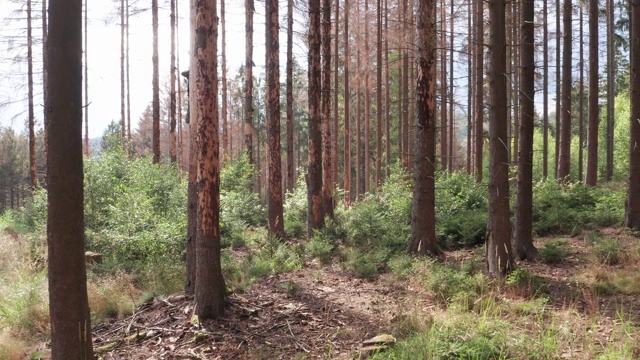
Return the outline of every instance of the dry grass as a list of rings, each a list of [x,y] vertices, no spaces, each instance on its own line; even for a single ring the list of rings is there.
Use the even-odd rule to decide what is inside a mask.
[[[0,334],[0,359],[7,360],[19,360],[25,358],[25,349],[27,345],[24,341],[12,335],[8,329],[4,329]]]
[[[135,303],[142,293],[134,287],[134,276],[120,272],[112,276],[100,277],[94,276],[89,278],[88,285],[88,291],[89,303],[93,321],[108,318],[116,318],[120,319],[131,314],[138,304]]]

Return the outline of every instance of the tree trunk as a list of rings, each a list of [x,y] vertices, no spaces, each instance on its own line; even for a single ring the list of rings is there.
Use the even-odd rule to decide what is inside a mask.
[[[130,94],[130,57],[129,52],[130,48],[129,43],[129,0],[125,0],[125,7],[126,11],[125,16],[126,27],[125,32],[126,40],[125,51],[126,83],[126,105],[127,111],[126,115],[127,119],[127,145],[128,143],[127,151],[130,157],[133,153],[131,138],[131,117]]]
[[[253,145],[253,74],[252,70],[253,64],[253,14],[255,10],[254,5],[254,0],[245,0],[245,13],[246,17],[245,28],[246,32],[245,63],[245,83],[244,94],[245,98],[244,105],[245,110],[244,125],[244,142],[250,164],[254,164]]]
[[[286,114],[287,118],[286,122],[287,144],[287,191],[292,192],[295,186],[294,167],[293,139],[294,129],[293,95],[293,0],[287,0],[287,52],[286,75]]]
[[[475,65],[474,61],[473,48],[474,38],[472,24],[472,1],[467,1],[467,29],[468,33],[467,38],[467,56],[469,63],[467,75],[467,133],[466,156],[466,174],[471,176],[472,170],[472,163],[471,159],[472,153],[471,149],[472,139],[471,133],[472,135],[473,103],[473,86],[472,88],[473,70]]]
[[[578,92],[579,100],[579,125],[578,136],[579,140],[578,153],[578,181],[583,182],[583,158],[584,136],[584,54],[584,36],[583,32],[584,24],[583,8],[582,4],[579,4],[579,79],[579,88]]]
[[[450,0],[450,18],[449,23],[450,27],[449,69],[449,85],[448,89],[449,93],[449,125],[448,129],[449,135],[448,163],[448,169],[453,172],[454,169],[454,164],[455,160],[454,151],[454,141],[455,137],[454,120],[455,122],[454,113],[454,59],[453,61],[454,50],[454,0]]]
[[[176,125],[176,80],[176,48],[175,44],[176,38],[176,28],[175,30],[176,16],[175,12],[176,4],[176,0],[170,0],[170,18],[171,34],[170,57],[170,110],[169,108],[170,116],[170,160],[173,165],[177,162],[177,148]]]
[[[313,230],[321,228],[324,224],[323,204],[322,187],[323,183],[322,170],[321,133],[322,117],[319,100],[321,95],[321,75],[320,52],[321,41],[320,6],[320,0],[309,0],[309,76],[309,94],[308,98],[309,106],[309,121],[308,125],[309,137],[308,200],[308,235],[309,239],[313,234]]]
[[[571,24],[572,18],[572,0],[564,0],[563,13],[564,38],[563,43],[563,66],[561,119],[559,143],[560,141],[558,167],[558,178],[563,181],[569,180],[570,174],[571,126],[571,100],[572,78],[572,28]]]
[[[33,76],[33,54],[32,50],[33,46],[32,37],[32,0],[27,0],[27,52],[28,74],[28,116],[29,138],[29,151],[30,173],[30,181],[32,190],[37,187],[36,160],[35,147],[36,143],[35,134],[34,103]]]
[[[333,119],[334,123],[333,125],[332,152],[333,164],[332,184],[334,188],[338,186],[339,179],[338,174],[338,168],[339,158],[338,154],[339,126],[339,79],[339,5],[339,0],[335,0],[335,4],[334,51],[334,99],[333,103],[334,113]],[[336,198],[334,195],[332,205],[336,207]]]
[[[640,89],[640,1],[634,0],[630,2],[631,12],[631,41],[630,45],[631,83],[630,145],[629,166],[628,191],[626,201],[624,226],[636,230],[640,230],[640,126]]]
[[[266,0],[265,18],[266,48],[266,120],[268,149],[267,153],[268,159],[267,163],[268,169],[268,194],[267,199],[269,232],[279,238],[284,238],[283,206],[281,160],[280,125],[280,92],[279,59],[279,33],[278,0]]]
[[[197,131],[199,140],[198,155],[198,212],[199,216],[196,249],[195,311],[201,321],[222,316],[224,312],[224,299],[225,285],[222,273],[220,256],[219,189],[219,142],[217,53],[217,8],[215,0],[195,1],[195,6],[192,10],[195,14],[195,50],[194,54],[196,63],[195,72],[195,93],[198,118]]]
[[[548,9],[547,4],[548,0],[543,0],[543,115],[543,170],[543,178],[547,180],[548,174],[548,143],[549,131],[548,126],[549,122],[548,109],[548,87],[549,79],[548,81],[549,74],[548,67],[549,57],[548,50],[549,52],[548,39]]]
[[[533,244],[532,235],[532,194],[533,172],[533,144],[534,122],[535,70],[534,41],[534,0],[522,0],[521,7],[520,59],[520,87],[519,91],[520,113],[520,121],[519,134],[518,173],[514,228],[513,247],[515,257],[520,260],[531,259],[535,256],[536,250]]]
[[[325,214],[333,219],[334,215],[333,206],[333,182],[332,177],[333,173],[332,144],[333,143],[331,129],[333,122],[331,116],[331,37],[331,0],[322,0],[322,84],[322,95],[323,147],[323,206]]]
[[[555,128],[555,144],[554,167],[554,175],[557,180],[558,179],[559,159],[561,120],[560,122],[562,111],[561,103],[562,101],[562,94],[561,90],[562,86],[561,81],[561,38],[562,35],[560,17],[561,19],[560,0],[556,0],[556,70],[555,68],[556,76],[556,97],[555,101],[556,105]]]
[[[228,120],[228,109],[227,72],[226,49],[226,28],[225,5],[225,0],[220,0],[221,22],[222,38],[221,42],[222,50],[221,58],[222,62],[222,119],[222,128],[223,134],[222,138],[223,142],[223,160],[226,165],[226,163],[230,154]]]
[[[614,7],[613,0],[607,0],[607,125],[606,144],[607,148],[606,157],[606,181],[611,181],[613,174],[613,162],[614,140],[613,136],[615,111],[615,77],[616,67],[615,60]]]
[[[408,48],[409,42],[407,38],[409,31],[409,27],[408,20],[411,9],[408,8],[408,0],[403,0],[403,16],[404,20],[403,27],[404,30],[402,38],[402,46],[404,50],[402,68],[403,66],[403,73],[402,96],[403,100],[402,113],[403,130],[402,135],[402,162],[404,170],[409,168],[409,156],[408,152],[409,148],[409,128],[408,124],[409,112],[409,54]]]
[[[589,118],[587,140],[587,161],[586,184],[594,187],[597,183],[598,151],[598,135],[599,107],[598,102],[599,94],[598,73],[599,69],[598,52],[598,43],[599,39],[598,28],[598,2],[595,0],[590,0],[589,3],[589,95],[588,103],[589,109]]]
[[[490,95],[490,101],[489,136],[490,140],[489,173],[489,216],[486,239],[486,251],[487,265],[489,273],[498,276],[504,276],[514,268],[513,254],[511,248],[511,230],[509,204],[509,174],[507,140],[507,127],[506,80],[504,74],[506,70],[505,12],[505,0],[489,0],[490,40],[490,81],[489,85]]]
[[[86,284],[86,269],[84,253],[84,211],[82,137],[82,34],[82,0],[49,0],[49,28],[47,48],[49,66],[53,70],[48,77],[49,95],[46,100],[47,117],[49,121],[48,196],[47,234],[48,254],[49,306],[51,329],[51,358],[55,360],[62,359],[93,359],[91,323]]]
[[[413,199],[412,210],[410,253],[417,255],[441,256],[442,252],[438,246],[435,230],[435,132],[436,125],[435,112],[435,37],[436,31],[435,2],[427,1],[419,1],[417,12],[417,42],[418,48],[416,54],[417,71],[416,96],[416,113],[417,111],[415,142]]]
[[[377,39],[376,52],[377,56],[376,65],[376,112],[377,137],[376,152],[376,194],[380,191],[382,183],[382,108],[383,110],[382,101],[382,49],[382,0],[377,0],[377,28]]]
[[[369,42],[369,15],[368,0],[365,0],[364,27],[365,40],[364,47],[364,69],[365,75],[364,98],[365,105],[364,138],[364,152],[363,156],[364,176],[364,194],[370,194],[370,174],[371,166],[370,161],[371,157],[370,146],[371,139],[370,138],[370,112],[371,108],[370,75],[369,61],[370,63]]]
[[[120,111],[121,119],[120,123],[121,127],[121,135],[122,147],[123,151],[127,149],[126,134],[126,114],[125,101],[126,97],[125,90],[125,1],[121,0],[120,3],[120,95],[121,99],[120,104]]]
[[[48,87],[48,71],[47,48],[47,1],[42,1],[42,41],[43,59],[42,57],[43,65],[43,103],[45,103],[48,95],[47,89]],[[48,122],[46,109],[43,105],[43,116],[44,138],[44,148],[45,170],[45,174],[47,166],[46,161],[48,155]],[[85,26],[84,37],[86,38],[86,28]],[[86,22],[86,9],[85,11],[85,24]],[[85,61],[86,59],[86,49],[85,52]],[[85,41],[85,50],[86,48],[86,40]],[[86,69],[85,74],[86,76]],[[46,178],[45,183],[46,185]]]
[[[475,80],[476,84],[475,93],[475,108],[474,112],[475,118],[475,181],[480,184],[483,180],[483,155],[484,133],[484,16],[483,1],[476,1],[476,52],[476,67]]]
[[[88,72],[88,0],[84,0],[84,38],[83,36],[84,44],[83,52],[84,58],[84,79],[83,77],[84,85],[84,123],[85,129],[84,136],[84,146],[85,156],[90,157],[89,134],[89,114],[88,91],[89,86],[88,85],[89,81]],[[46,6],[46,1],[43,1],[44,6]],[[46,140],[44,141],[47,143],[49,142]],[[46,102],[46,96],[45,99]]]
[[[388,0],[385,0],[385,4],[384,8],[385,28],[384,35],[385,33],[385,51],[384,49],[385,57],[385,135],[386,157],[386,177],[389,178],[391,173],[391,148],[390,125],[391,121],[390,114],[390,91],[391,85],[389,67],[389,47],[388,24],[388,12],[389,14]]]
[[[344,66],[344,192],[344,202],[346,207],[349,207],[351,198],[351,157],[350,120],[350,99],[349,76],[349,64],[350,60],[349,53],[349,15],[350,11],[349,6],[349,0],[344,0]]]
[[[195,290],[196,268],[196,247],[198,212],[198,192],[197,188],[198,152],[198,140],[197,136],[198,122],[198,111],[195,91],[196,87],[195,82],[195,76],[190,76],[190,71],[186,71],[181,74],[187,79],[188,106],[186,117],[189,128],[189,134],[190,138],[189,145],[188,174],[187,201],[187,226],[186,249],[186,271],[185,292],[188,294],[193,294]],[[195,49],[195,12],[191,10],[190,21],[191,26],[190,53],[194,54]],[[197,64],[194,56],[191,56],[189,65],[191,69],[195,69]],[[190,6],[193,8],[196,0],[191,0]],[[194,89],[194,94],[189,93],[191,89]]]
[[[153,95],[152,103],[153,113],[152,150],[153,156],[153,163],[156,164],[160,162],[160,113],[159,90],[158,40],[158,0],[152,0],[152,18],[153,40],[153,53],[152,57],[153,69],[152,87]]]

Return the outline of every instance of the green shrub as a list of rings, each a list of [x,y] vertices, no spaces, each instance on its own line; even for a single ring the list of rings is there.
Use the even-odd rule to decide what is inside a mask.
[[[563,261],[567,255],[565,248],[566,246],[566,242],[561,240],[551,240],[546,242],[542,248],[538,250],[538,255],[541,260],[546,263],[551,264],[557,264]]]
[[[599,262],[604,265],[616,265],[620,263],[622,259],[623,255],[623,247],[617,239],[603,239],[598,241],[594,247],[593,250],[596,257]]]
[[[46,189],[39,187],[37,187],[26,201],[23,207],[19,211],[11,213],[12,215],[13,224],[17,226],[16,230],[28,232],[41,231],[45,231],[48,210],[47,193]]]
[[[405,279],[410,277],[415,271],[415,266],[416,262],[415,258],[407,254],[396,254],[390,258],[387,262],[387,266],[391,271],[396,276],[401,279]]]
[[[509,274],[506,279],[506,284],[511,287],[518,288],[520,293],[525,296],[536,296],[548,291],[547,283],[540,277],[533,275],[531,275],[527,269],[523,267],[519,267]]]
[[[318,259],[322,264],[329,264],[331,261],[331,254],[334,248],[334,244],[329,237],[325,236],[321,231],[314,231],[314,234],[305,245],[305,250],[309,257]]]
[[[293,192],[287,192],[283,208],[284,225],[285,235],[288,237],[297,238],[302,237],[306,234],[307,220],[307,214],[308,210],[307,203],[307,189],[303,173],[301,173]]]
[[[354,248],[349,248],[345,250],[344,255],[346,258],[345,266],[354,272],[355,276],[359,278],[371,278],[375,276],[384,269],[384,263],[389,254],[389,251],[384,249],[378,249],[366,251],[362,251]]]

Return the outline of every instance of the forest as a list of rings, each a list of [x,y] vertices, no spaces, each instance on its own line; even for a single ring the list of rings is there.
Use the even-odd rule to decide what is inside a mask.
[[[611,0],[473,0],[276,0],[229,2],[218,0],[112,1],[107,17],[95,19],[88,0],[13,0],[0,29],[0,317],[0,359],[640,359],[640,117],[640,1]],[[90,42],[109,41],[93,30],[98,21],[108,25],[120,51],[109,60],[118,67],[118,93],[92,86],[89,79],[111,77],[89,62]],[[138,51],[143,51],[150,81],[148,97],[139,88]],[[141,25],[149,28],[148,50],[140,50],[133,31]],[[97,104],[105,95],[119,105],[114,120]]]

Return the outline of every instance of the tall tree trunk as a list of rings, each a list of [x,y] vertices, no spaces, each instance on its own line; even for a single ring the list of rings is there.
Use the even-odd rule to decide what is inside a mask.
[[[409,52],[408,50],[409,42],[407,37],[409,33],[409,14],[411,10],[408,7],[408,0],[403,0],[402,7],[403,5],[403,17],[404,21],[402,25],[404,30],[402,38],[403,57],[403,61],[402,65],[403,69],[403,73],[402,96],[403,100],[402,113],[403,130],[402,135],[402,162],[404,169],[408,169],[409,165],[408,163],[409,157],[408,151],[409,147],[409,128],[408,124],[409,110],[409,64]]]
[[[376,62],[376,123],[377,127],[376,162],[376,194],[380,191],[382,183],[382,108],[383,110],[382,101],[382,49],[382,0],[377,0],[377,18],[376,25],[377,32],[376,55],[377,55]]]
[[[295,188],[293,142],[294,128],[293,95],[293,11],[293,0],[287,0],[287,52],[286,75],[286,114],[287,118],[286,122],[287,144],[287,189],[290,193]]]
[[[46,100],[47,117],[49,121],[48,193],[47,232],[48,256],[49,307],[51,330],[51,359],[93,359],[91,331],[91,320],[88,302],[84,250],[84,210],[82,141],[82,32],[82,0],[50,0],[47,54],[50,68],[55,70],[48,77],[49,95]],[[30,19],[30,0],[28,6]]]
[[[588,103],[589,109],[589,118],[587,140],[587,161],[586,184],[594,187],[597,183],[598,151],[598,135],[599,107],[598,102],[599,94],[598,73],[599,69],[598,52],[598,43],[599,39],[598,28],[598,4],[597,0],[590,0],[589,3],[589,95]]]
[[[449,55],[449,84],[448,88],[449,104],[449,123],[448,132],[449,138],[448,142],[449,146],[448,153],[448,169],[453,172],[454,168],[454,163],[455,159],[454,152],[454,137],[455,133],[454,124],[455,119],[454,118],[454,59],[453,61],[454,50],[454,0],[450,0],[450,17],[449,24],[450,28]]]
[[[48,89],[48,70],[47,47],[47,1],[42,1],[42,33],[43,59],[42,57],[43,65],[43,101],[45,104],[48,94],[47,87]],[[44,147],[45,169],[45,174],[47,166],[46,161],[48,155],[48,145],[47,147],[48,139],[48,125],[47,112],[43,105],[43,116],[44,138]],[[86,9],[85,11],[85,24],[86,22]],[[86,37],[86,29],[84,33],[85,39]],[[86,55],[86,49],[85,51],[85,57]],[[86,39],[85,43],[86,46]],[[46,185],[46,178],[45,183]]]
[[[579,4],[579,57],[579,91],[578,89],[579,97],[579,134],[578,158],[578,181],[582,182],[584,180],[583,175],[583,159],[584,137],[584,32],[583,30],[584,26],[583,5]]]
[[[560,144],[559,148],[558,173],[558,178],[565,182],[570,176],[571,125],[571,100],[572,76],[572,0],[564,0],[563,13],[563,26],[564,30],[563,51],[563,67],[561,116],[560,135],[559,140]]]
[[[489,216],[486,239],[486,249],[487,267],[490,274],[504,276],[514,268],[513,254],[511,248],[511,230],[509,204],[509,174],[507,140],[507,111],[506,94],[507,88],[504,74],[506,70],[505,10],[505,0],[489,0],[490,40],[490,81],[489,85],[490,95],[490,101],[489,136],[490,140],[489,173]]]
[[[624,226],[636,230],[640,230],[640,126],[640,89],[640,1],[634,0],[630,2],[631,12],[631,42],[630,46],[631,82],[630,146],[629,165],[628,191],[626,201]]]
[[[474,112],[475,118],[475,179],[478,184],[483,181],[483,156],[484,134],[484,14],[483,1],[476,1],[476,67],[475,80],[476,84],[475,93],[475,108]]]
[[[189,145],[188,172],[187,201],[187,226],[186,249],[186,270],[185,293],[189,294],[193,294],[195,290],[196,268],[196,248],[198,212],[198,197],[197,182],[198,160],[198,110],[196,101],[195,86],[195,76],[189,76],[189,71],[186,71],[181,74],[185,76],[188,82],[188,105],[186,117],[189,128],[189,134],[190,138]],[[191,29],[191,54],[195,49],[195,28]],[[192,56],[190,60],[190,68],[194,70],[196,66],[195,57]],[[192,10],[190,17],[190,23],[193,27],[195,23],[195,14]],[[194,7],[195,0],[191,0],[191,7]],[[190,89],[194,89],[194,94],[190,93]]]
[[[219,172],[220,168],[219,141],[217,53],[217,41],[218,33],[216,0],[211,0],[195,1],[195,22],[196,36],[194,57],[196,61],[195,74],[195,93],[198,118],[197,125],[199,142],[198,157],[198,231],[196,245],[195,311],[201,321],[222,316],[224,312],[224,300],[225,284],[221,269],[220,248],[220,223]]]
[[[547,7],[548,0],[543,0],[543,75],[543,148],[543,178],[547,180],[548,174],[548,149],[549,131],[548,124],[549,126],[548,105],[548,89],[549,79],[548,81],[549,74],[548,67],[549,57],[548,50],[549,52],[548,37],[548,5]]]
[[[84,83],[84,148],[85,156],[90,157],[89,132],[89,114],[88,91],[89,87],[88,85],[89,81],[88,72],[88,0],[84,0],[84,38],[83,36],[84,44],[83,52],[84,58],[84,75],[83,79]],[[43,3],[46,6],[47,1],[43,1]],[[46,139],[45,141],[47,144],[48,142]]]
[[[152,57],[153,69],[152,87],[153,97],[152,101],[153,115],[152,146],[153,162],[155,164],[160,163],[160,113],[159,88],[158,41],[158,0],[152,0],[152,18],[153,40],[153,53]]]
[[[364,190],[365,194],[370,194],[370,174],[371,166],[370,161],[371,157],[370,146],[371,141],[370,136],[370,114],[371,106],[370,71],[369,64],[370,60],[369,45],[369,15],[368,0],[365,0],[364,27],[365,40],[364,47],[364,71],[365,75],[364,98],[365,105],[364,138],[364,152],[363,156],[364,176]]]
[[[29,151],[30,173],[30,182],[32,190],[37,187],[36,163],[35,146],[36,142],[35,135],[34,103],[33,76],[33,54],[32,47],[33,49],[32,36],[32,0],[27,0],[27,53],[28,75],[28,117],[29,139]]]
[[[245,110],[244,125],[244,142],[250,164],[254,164],[253,147],[253,134],[254,130],[253,123],[253,73],[252,69],[253,65],[253,14],[255,10],[254,5],[254,0],[245,0],[245,13],[246,17],[245,28],[246,32],[245,65],[245,82],[244,93],[245,98],[244,105]]]
[[[616,68],[615,59],[614,8],[614,4],[613,0],[607,0],[607,105],[606,144],[607,148],[606,155],[606,181],[611,181],[613,174],[614,131],[615,111],[615,78]]]
[[[169,110],[170,120],[170,160],[173,165],[177,162],[177,147],[176,124],[176,109],[177,106],[176,101],[176,52],[176,24],[176,0],[170,0],[170,18],[171,34],[170,57],[170,106]]]
[[[223,161],[226,163],[230,154],[228,120],[228,96],[227,71],[226,48],[226,27],[225,4],[225,0],[220,0],[222,40],[222,52],[221,56],[222,64],[222,109],[223,153]]]
[[[333,188],[334,186],[332,178],[333,173],[332,144],[333,143],[331,129],[333,122],[331,116],[331,37],[331,0],[322,0],[322,67],[322,110],[323,132],[322,136],[323,148],[323,203],[324,213],[332,219],[334,215],[333,206]]]
[[[356,0],[356,15],[357,19],[356,26],[356,102],[356,136],[355,140],[356,150],[356,169],[355,173],[356,177],[355,196],[355,200],[359,199],[364,190],[363,164],[362,157],[363,153],[362,146],[362,119],[361,104],[362,82],[361,51],[361,29],[360,25],[361,21],[360,10],[360,1]]]
[[[284,238],[283,206],[281,160],[280,125],[280,94],[279,49],[279,29],[278,0],[267,0],[265,12],[266,54],[266,119],[268,155],[267,163],[268,169],[268,193],[267,200],[269,232],[279,238]]]
[[[322,117],[319,100],[321,93],[321,75],[320,52],[321,41],[320,6],[320,0],[309,0],[309,94],[308,98],[309,106],[309,146],[308,195],[308,237],[313,236],[313,230],[321,228],[324,224],[322,185],[323,180],[322,173],[321,131]]]
[[[186,161],[184,147],[184,134],[183,132],[186,127],[183,128],[183,114],[182,112],[183,106],[182,82],[180,76],[181,75],[177,75],[177,107],[178,139],[178,168],[182,170],[185,166]],[[180,47],[179,36],[176,39],[176,72],[179,74],[180,66]],[[175,24],[176,30],[179,34],[179,7],[176,7],[176,19]],[[179,174],[183,174],[181,170]]]
[[[334,51],[334,97],[333,106],[334,110],[333,121],[334,121],[333,128],[332,150],[333,166],[332,183],[334,187],[338,186],[339,179],[338,175],[339,161],[338,150],[339,146],[338,142],[339,138],[339,80],[339,7],[339,0],[335,0],[335,4]],[[333,206],[336,207],[336,198],[333,196]]]
[[[556,97],[555,101],[556,105],[555,128],[555,144],[554,167],[554,177],[558,180],[559,158],[561,121],[560,121],[562,114],[562,108],[561,106],[562,98],[561,69],[561,38],[562,34],[561,27],[561,10],[560,4],[561,0],[556,0],[556,54],[556,67],[555,71],[556,75]]]
[[[349,0],[344,0],[344,54],[344,192],[344,202],[347,207],[350,205],[351,197],[351,150],[350,127],[350,123],[351,119],[350,114],[350,99],[349,76],[349,64],[350,60],[349,51],[349,15],[350,11],[349,6]]]
[[[390,125],[391,121],[390,114],[390,93],[391,87],[389,65],[389,47],[388,24],[388,12],[389,14],[388,0],[385,0],[384,13],[385,23],[385,32],[384,30],[385,38],[384,44],[385,48],[384,50],[385,56],[385,135],[386,157],[386,177],[389,178],[391,173],[391,148]]]
[[[468,0],[467,5],[467,55],[469,63],[467,75],[467,133],[466,156],[466,174],[471,176],[472,170],[472,158],[471,160],[472,152],[472,127],[473,111],[474,107],[472,102],[473,100],[473,88],[472,83],[473,75],[473,70],[475,65],[474,61],[473,46],[474,40],[472,24],[472,2]]]
[[[440,256],[442,252],[438,246],[435,230],[435,142],[436,138],[435,95],[435,61],[435,41],[436,29],[435,2],[429,1],[419,1],[417,13],[417,50],[416,54],[417,72],[416,95],[416,109],[417,113],[415,141],[413,201],[412,205],[411,240],[409,247],[409,252],[416,255]]]
[[[121,134],[122,148],[125,152],[127,148],[126,125],[126,114],[125,101],[126,97],[125,90],[125,0],[121,0],[120,3],[120,113],[121,117],[120,121],[121,129]]]
[[[534,0],[522,0],[521,5],[520,60],[520,81],[519,96],[521,120],[519,129],[519,133],[518,173],[514,228],[513,249],[515,257],[520,260],[531,259],[536,253],[532,238],[532,194],[533,172],[533,144],[534,122],[535,75],[534,36],[534,17],[535,11]]]
[[[126,8],[125,17],[126,27],[125,31],[126,41],[125,50],[126,82],[126,106],[127,110],[126,114],[127,120],[127,143],[128,145],[127,150],[130,157],[133,153],[131,131],[131,117],[130,94],[130,60],[129,49],[130,51],[129,36],[130,33],[129,24],[130,15],[129,10],[129,0],[125,0],[125,10]]]

